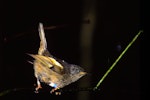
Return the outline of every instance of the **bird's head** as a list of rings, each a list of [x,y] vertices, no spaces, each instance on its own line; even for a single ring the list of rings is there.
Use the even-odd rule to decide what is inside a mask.
[[[81,67],[77,65],[71,64],[70,69],[70,75],[72,78],[72,80],[73,82],[79,79],[87,74],[87,72],[85,72],[85,70]]]

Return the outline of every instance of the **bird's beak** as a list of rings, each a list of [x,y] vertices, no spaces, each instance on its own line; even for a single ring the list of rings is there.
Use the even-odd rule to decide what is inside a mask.
[[[88,73],[86,72],[80,72],[80,75],[86,75]]]

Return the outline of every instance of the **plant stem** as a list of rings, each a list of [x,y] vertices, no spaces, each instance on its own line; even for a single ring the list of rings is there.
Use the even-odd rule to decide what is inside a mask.
[[[107,75],[108,77],[108,75],[114,67],[125,53],[129,48],[135,41],[138,37],[143,31],[144,30],[140,30],[138,33],[126,47],[116,60],[107,71],[99,81],[95,87],[94,86],[93,90],[96,90],[104,80],[106,77]]]

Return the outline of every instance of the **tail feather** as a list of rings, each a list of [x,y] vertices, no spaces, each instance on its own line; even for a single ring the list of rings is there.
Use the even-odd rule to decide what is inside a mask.
[[[47,50],[47,44],[45,36],[44,27],[43,29],[43,24],[41,23],[39,23],[39,30],[38,28],[39,32],[39,36],[41,41],[40,42],[40,47],[38,53],[40,55],[42,55],[44,52],[45,51]]]

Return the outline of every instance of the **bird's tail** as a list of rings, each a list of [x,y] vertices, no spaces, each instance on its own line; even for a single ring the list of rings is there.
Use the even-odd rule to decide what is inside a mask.
[[[40,40],[40,46],[38,52],[39,55],[43,55],[41,54],[45,53],[43,52],[47,50],[47,44],[45,36],[44,28],[42,23],[39,23],[39,28],[38,28]]]

